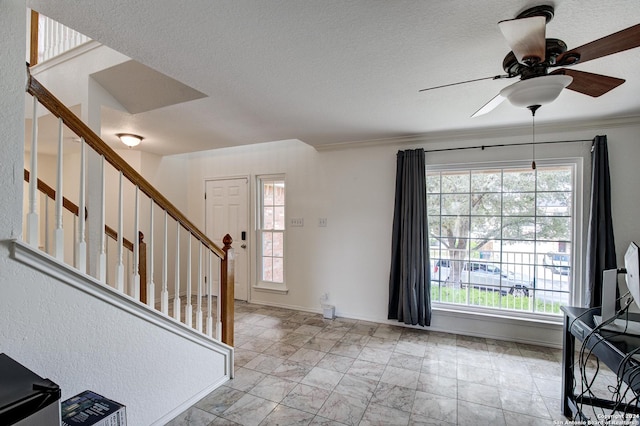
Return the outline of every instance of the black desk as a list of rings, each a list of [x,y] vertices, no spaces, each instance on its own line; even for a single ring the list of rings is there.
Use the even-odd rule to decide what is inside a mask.
[[[580,402],[587,405],[612,409],[614,405],[613,401],[599,398],[579,397],[574,394],[574,377],[573,372],[576,343],[576,338],[582,342],[587,337],[586,347],[597,358],[614,372],[617,373],[621,363],[626,354],[640,347],[640,338],[603,330],[593,333],[595,326],[592,316],[600,314],[599,308],[590,310],[586,308],[570,307],[560,307],[565,314],[564,323],[562,367],[563,371],[562,386],[562,411],[565,416],[572,419],[585,421],[589,421],[579,409]],[[636,393],[640,392],[640,373],[629,374],[640,365],[637,361],[624,362],[624,367],[620,374],[622,378]],[[619,407],[622,411],[626,408],[628,413],[639,414],[640,410],[636,405]],[[629,314],[629,320],[640,321],[640,314]]]

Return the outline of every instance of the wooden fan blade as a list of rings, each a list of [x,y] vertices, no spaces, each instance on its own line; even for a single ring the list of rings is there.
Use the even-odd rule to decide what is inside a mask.
[[[561,65],[568,65],[577,62],[581,63],[634,48],[640,47],[640,23],[633,26],[568,51],[559,56],[555,61]],[[579,56],[579,60],[575,60],[575,56]]]
[[[546,19],[542,16],[534,16],[526,18],[507,20],[498,23],[499,28],[517,59],[519,63],[524,63],[528,61],[539,62],[545,60],[546,42],[545,38],[546,32]]]
[[[572,83],[565,88],[594,97],[598,97],[606,93],[624,83],[626,80],[604,75],[569,69],[561,68],[549,74],[561,74],[573,77]]]
[[[503,102],[506,98],[499,94],[498,94],[483,106],[470,117],[474,118],[483,115],[493,110],[494,109]]]

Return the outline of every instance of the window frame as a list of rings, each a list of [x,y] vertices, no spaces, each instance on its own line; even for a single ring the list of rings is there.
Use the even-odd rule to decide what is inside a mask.
[[[288,289],[286,283],[286,268],[287,202],[287,186],[285,174],[265,174],[256,176],[256,218],[255,222],[256,242],[256,260],[255,264],[256,270],[256,282],[254,286],[256,290],[279,293],[287,293]],[[285,190],[284,205],[284,221],[282,229],[271,228],[267,229],[263,228],[264,222],[264,196],[263,185],[270,182],[283,182]],[[263,262],[264,256],[263,252],[264,248],[263,235],[264,231],[280,233],[282,236],[282,282],[265,280],[263,274]],[[275,256],[267,256],[272,258]]]
[[[571,241],[572,262],[570,266],[572,271],[569,287],[569,296],[568,305],[580,306],[584,299],[586,291],[583,282],[583,252],[586,242],[586,238],[582,232],[583,226],[583,210],[587,207],[583,205],[584,192],[583,157],[564,157],[556,158],[536,159],[536,163],[539,167],[552,166],[570,166],[573,180],[571,214],[572,218]],[[562,314],[557,315],[539,312],[522,311],[500,308],[494,308],[467,304],[432,301],[432,305],[435,310],[480,314],[498,317],[503,317],[553,323],[561,322],[563,318]],[[426,164],[426,173],[437,171],[477,171],[493,169],[530,168],[532,162],[525,160],[512,161],[506,160],[504,161]],[[430,258],[430,265],[433,263]]]

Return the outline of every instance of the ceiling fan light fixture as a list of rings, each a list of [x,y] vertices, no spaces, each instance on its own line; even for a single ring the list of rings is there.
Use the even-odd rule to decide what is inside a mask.
[[[115,135],[121,140],[122,144],[123,143],[129,147],[134,147],[140,144],[141,142],[144,138],[141,136],[133,134],[127,133],[120,133]]]
[[[543,105],[552,102],[558,97],[562,90],[568,86],[573,80],[572,76],[562,75],[547,75],[545,76],[537,77],[519,81],[502,89],[499,94],[509,100],[515,107],[528,107],[534,105]]]

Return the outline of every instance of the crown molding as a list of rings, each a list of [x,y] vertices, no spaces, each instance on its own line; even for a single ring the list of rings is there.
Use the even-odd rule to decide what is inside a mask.
[[[348,141],[318,145],[313,146],[319,152],[349,149],[399,145],[420,144],[438,142],[491,139],[502,137],[516,137],[529,136],[531,132],[531,124],[514,126],[466,129],[418,134],[386,138]],[[573,132],[578,131],[600,131],[607,129],[640,125],[640,114],[631,116],[607,118],[598,120],[583,120],[558,123],[546,123],[536,124],[536,134]]]

